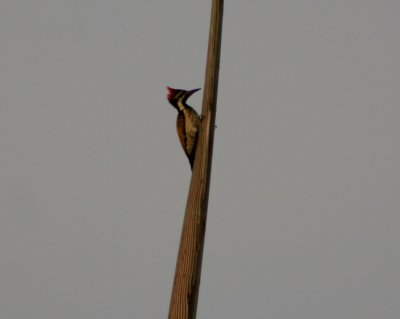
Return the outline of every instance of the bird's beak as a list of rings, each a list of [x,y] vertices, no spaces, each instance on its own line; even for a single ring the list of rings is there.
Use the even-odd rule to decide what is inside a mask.
[[[198,89],[194,89],[187,92],[187,97],[189,97],[196,92],[202,89],[200,88],[196,88]]]

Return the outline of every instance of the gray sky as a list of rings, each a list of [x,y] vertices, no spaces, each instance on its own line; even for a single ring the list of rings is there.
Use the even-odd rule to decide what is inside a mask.
[[[225,9],[219,95],[211,191],[198,318],[351,319],[400,318],[400,264],[400,79],[399,0],[227,1]],[[189,165],[180,147],[175,130],[176,111],[166,102],[166,85],[189,89],[203,86],[210,5],[209,1],[4,0],[0,1],[0,213],[0,317],[9,319],[166,318],[190,173]],[[201,93],[189,100],[199,110]]]

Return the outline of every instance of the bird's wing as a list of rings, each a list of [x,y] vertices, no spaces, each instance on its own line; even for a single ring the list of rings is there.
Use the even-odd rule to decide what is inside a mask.
[[[180,142],[185,153],[188,155],[186,149],[186,129],[185,118],[183,114],[179,113],[177,119],[177,131]]]

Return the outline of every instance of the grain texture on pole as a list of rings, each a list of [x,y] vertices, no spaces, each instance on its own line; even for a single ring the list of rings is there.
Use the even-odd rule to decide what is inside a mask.
[[[182,231],[169,312],[169,319],[196,319],[196,314],[201,271],[208,203],[212,158],[215,123],[218,86],[219,66],[221,43],[223,8],[223,0],[212,0],[208,50],[202,109],[202,119],[196,152],[196,156],[190,185]]]

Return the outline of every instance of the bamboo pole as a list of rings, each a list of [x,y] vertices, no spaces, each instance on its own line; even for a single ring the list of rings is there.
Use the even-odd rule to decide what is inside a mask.
[[[222,26],[223,8],[223,0],[212,0],[211,16],[207,60],[202,109],[202,117],[196,151],[196,156],[189,191],[179,249],[168,319],[195,319],[196,315],[201,272],[208,203],[211,170],[217,98]]]

